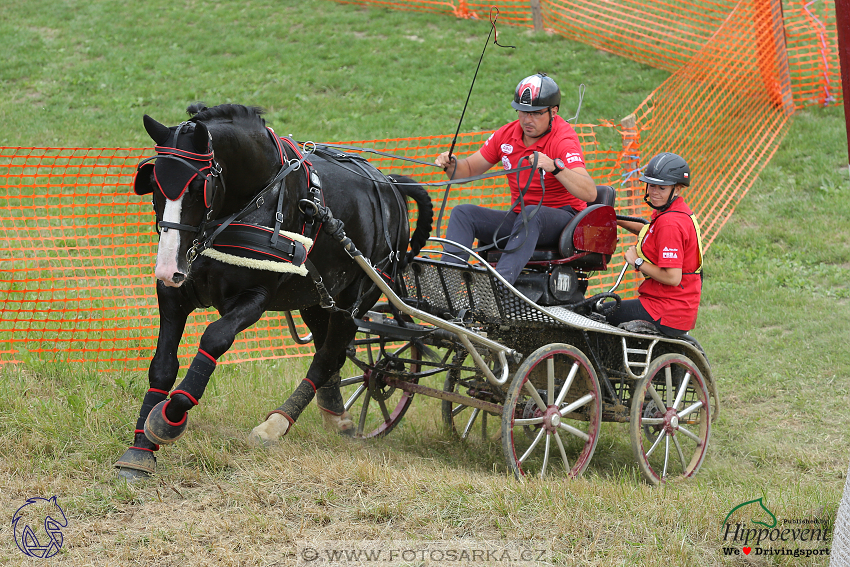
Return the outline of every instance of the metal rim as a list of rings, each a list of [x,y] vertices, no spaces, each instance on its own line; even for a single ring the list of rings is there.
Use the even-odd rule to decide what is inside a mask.
[[[579,475],[587,468],[597,443],[601,424],[601,393],[597,376],[590,362],[582,352],[573,346],[564,344],[551,344],[540,348],[527,358],[519,368],[510,387],[502,419],[502,441],[507,464],[517,477],[533,474],[544,477],[560,465],[571,479]]]
[[[689,478],[696,474],[704,460],[710,438],[711,414],[708,391],[703,377],[697,366],[686,356],[678,354],[666,354],[654,360],[648,368],[646,376],[637,383],[631,407],[630,432],[632,448],[643,476],[654,486],[676,477]]]

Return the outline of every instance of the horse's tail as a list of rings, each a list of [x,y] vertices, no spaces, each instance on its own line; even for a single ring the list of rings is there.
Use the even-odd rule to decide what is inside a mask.
[[[417,204],[418,208],[418,216],[415,228],[410,240],[410,249],[404,260],[405,265],[409,263],[420,251],[427,241],[432,229],[433,221],[433,207],[431,197],[422,186],[408,183],[416,183],[411,178],[400,176],[394,176],[398,183],[394,185],[402,195],[412,198]]]

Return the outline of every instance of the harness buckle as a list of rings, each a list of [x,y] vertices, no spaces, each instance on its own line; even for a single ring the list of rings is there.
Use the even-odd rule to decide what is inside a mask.
[[[283,223],[283,219],[284,220],[282,212],[278,211],[275,215],[276,222],[281,223]]]
[[[319,211],[317,203],[311,200],[307,199],[303,199],[299,201],[299,210],[305,215],[312,218],[318,215]],[[310,213],[305,209],[311,209]]]
[[[256,207],[259,208],[264,204],[264,199],[262,196],[257,200],[256,205]]]

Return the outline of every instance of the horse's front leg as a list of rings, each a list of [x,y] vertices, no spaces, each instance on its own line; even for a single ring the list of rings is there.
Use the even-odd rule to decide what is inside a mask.
[[[198,351],[181,383],[170,393],[170,398],[162,401],[151,410],[144,424],[144,434],[151,442],[162,445],[174,442],[186,431],[188,411],[199,403],[219,359],[232,345],[238,333],[256,323],[265,311],[269,295],[265,289],[246,291],[239,295],[238,300],[231,300],[232,307],[222,313],[222,317],[208,326],[201,338]]]
[[[316,394],[317,390],[321,390],[331,378],[337,376],[346,359],[346,349],[357,332],[357,326],[348,314],[336,312],[330,315],[326,334],[322,343],[318,348],[306,376],[291,395],[281,406],[269,413],[265,422],[255,427],[248,439],[255,444],[268,446],[274,444],[287,432]],[[311,315],[310,310],[303,310],[302,319],[306,315],[305,322],[314,317],[318,320],[322,319],[315,314]],[[325,398],[336,407],[332,397]],[[341,396],[339,405],[341,410]],[[317,306],[310,309],[319,309]],[[311,326],[311,331],[315,332]]]
[[[149,388],[144,397],[135,429],[133,443],[114,465],[120,471],[118,475],[131,480],[147,476],[155,472],[156,459],[153,452],[159,449],[158,444],[150,441],[144,434],[143,428],[146,420],[153,407],[165,400],[175,381],[179,368],[177,353],[188,316],[194,309],[190,301],[180,289],[166,286],[157,281],[157,295],[160,318],[160,326],[156,350],[148,371]]]

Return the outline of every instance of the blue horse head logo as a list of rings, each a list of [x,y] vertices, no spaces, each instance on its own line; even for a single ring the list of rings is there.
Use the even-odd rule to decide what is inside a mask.
[[[56,501],[56,495],[49,499],[38,497],[29,498],[24,505],[19,508],[13,516],[12,523],[15,540],[19,549],[28,556],[36,558],[48,558],[57,554],[63,545],[63,536],[61,528],[67,527],[67,519],[64,512]],[[36,534],[37,529],[43,517],[44,534]]]

